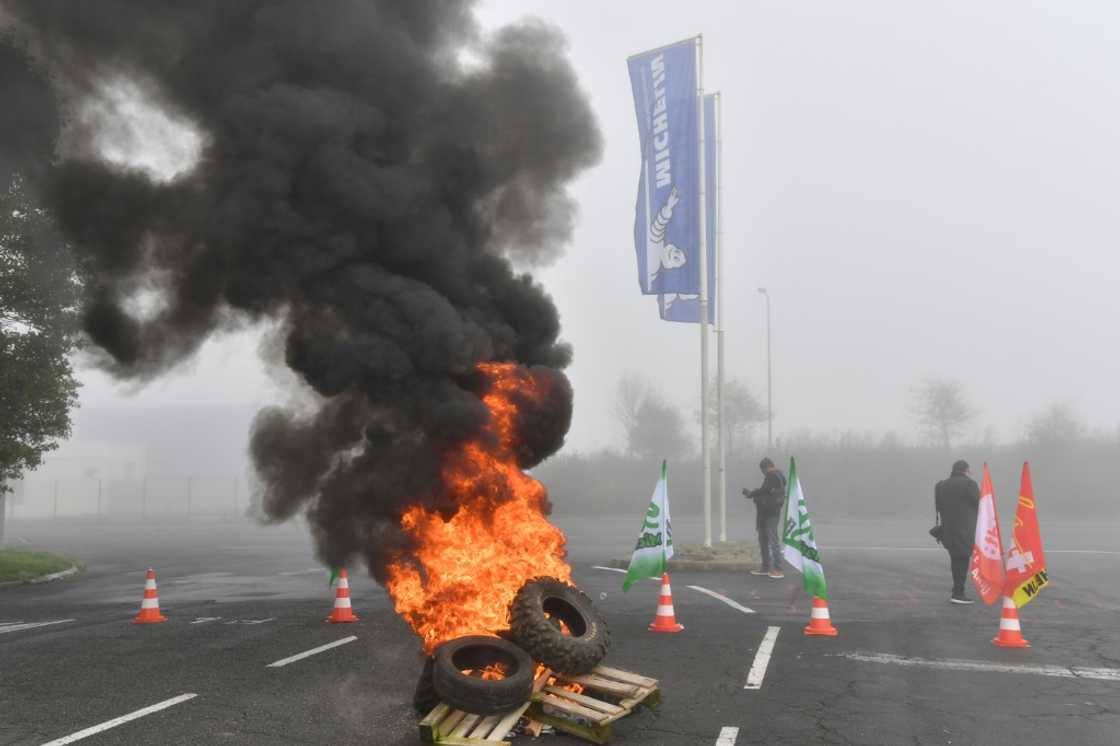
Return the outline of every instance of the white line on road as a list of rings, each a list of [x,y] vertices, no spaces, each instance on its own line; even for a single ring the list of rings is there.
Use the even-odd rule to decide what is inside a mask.
[[[256,625],[265,623],[276,619],[274,616],[269,618],[255,619],[238,619],[222,622],[223,625]]]
[[[757,690],[761,688],[768,664],[773,652],[780,629],[776,626],[769,626],[757,651],[751,668],[748,674],[744,689]]]
[[[284,659],[266,665],[266,667],[281,667],[303,659],[324,651],[355,641],[358,636],[349,636],[325,645],[317,647]]]
[[[930,552],[945,551],[940,546],[928,547],[884,546],[840,546],[830,545],[828,546],[821,546],[820,550],[824,551],[847,550],[872,551],[907,551]]]
[[[862,546],[850,545],[846,546],[826,545],[819,548],[823,551],[849,550],[862,551],[898,551],[921,552],[936,552],[945,551],[940,547],[886,546]],[[1054,549],[1046,548],[1046,554],[1083,554],[1106,555],[1120,555],[1120,551],[1087,549]]]
[[[23,623],[7,624],[0,627],[0,634],[36,628],[76,621],[75,619],[63,619],[44,622]]]
[[[618,573],[626,574],[629,572],[624,569],[602,566],[592,566],[592,569],[596,569]],[[646,580],[648,580],[660,583],[662,579],[661,577],[647,577]]]
[[[724,726],[721,730],[714,746],[735,746],[739,731],[739,727]]]
[[[1052,677],[1120,681],[1120,669],[1052,666],[1048,665],[1026,665],[994,663],[983,661],[952,659],[938,660],[919,658],[910,658],[888,654],[878,653],[849,652],[837,654],[841,657],[856,661],[885,664],[891,664],[909,667],[924,667],[948,670],[953,670],[1040,675]]]
[[[731,607],[744,613],[751,614],[755,613],[753,609],[742,605],[730,598],[721,594],[699,586],[689,585],[687,587],[721,601]]]
[[[194,693],[186,693],[105,722],[64,737],[43,744],[43,746],[58,746],[75,742],[125,723],[165,709],[177,704],[194,698],[198,695]]]

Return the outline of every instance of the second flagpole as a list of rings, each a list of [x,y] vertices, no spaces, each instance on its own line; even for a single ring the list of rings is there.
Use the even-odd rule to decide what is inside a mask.
[[[711,498],[711,459],[708,426],[708,390],[709,370],[708,349],[709,303],[708,292],[706,232],[706,188],[703,73],[703,40],[701,34],[697,38],[697,85],[699,186],[699,245],[701,360],[701,439],[703,475],[704,546],[712,546]]]

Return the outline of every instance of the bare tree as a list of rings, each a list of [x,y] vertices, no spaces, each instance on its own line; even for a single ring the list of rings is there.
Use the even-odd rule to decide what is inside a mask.
[[[684,420],[679,410],[654,389],[646,379],[636,375],[628,375],[619,380],[613,413],[625,430],[628,453],[643,458],[666,458],[673,460],[692,453],[692,445],[685,433]]]
[[[1026,428],[1026,440],[1032,445],[1055,449],[1073,444],[1082,439],[1086,431],[1085,425],[1076,419],[1069,404],[1063,403],[1055,403],[1031,419]]]
[[[728,457],[738,455],[753,441],[754,429],[758,424],[767,420],[766,410],[753,395],[744,383],[738,380],[729,380],[724,383],[724,416],[726,425]],[[710,387],[708,399],[709,416],[708,421],[710,442],[718,442],[718,406],[717,389],[714,383]]]
[[[641,458],[666,459],[675,462],[692,454],[692,444],[685,432],[684,419],[679,409],[667,401],[659,394],[655,392],[646,395],[637,412],[634,430],[630,433],[629,444],[631,453]]]
[[[612,412],[623,428],[628,440],[635,427],[640,406],[650,391],[650,386],[647,380],[638,375],[632,374],[627,374],[620,379],[617,385],[615,401]]]
[[[946,450],[951,449],[953,440],[961,434],[976,415],[977,411],[969,402],[960,383],[953,381],[933,378],[924,380],[913,392],[913,409],[914,415],[930,441],[938,443]]]

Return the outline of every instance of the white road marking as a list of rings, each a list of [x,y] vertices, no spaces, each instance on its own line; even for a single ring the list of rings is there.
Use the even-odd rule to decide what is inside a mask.
[[[592,566],[592,569],[596,569],[618,573],[627,574],[628,571],[624,569],[602,566]],[[659,583],[660,583],[662,579],[661,577],[649,577],[644,579]]]
[[[278,575],[283,576],[296,576],[314,574],[321,574],[325,576],[327,573],[325,569],[321,567],[316,567],[303,570],[293,571],[279,572]]]
[[[43,622],[23,623],[16,623],[0,626],[0,634],[1,634],[47,626],[76,621],[75,619],[63,619]]]
[[[28,581],[32,584],[38,584],[56,581],[73,575],[77,574],[78,570],[78,565],[72,565],[71,567],[61,571],[48,574]]]
[[[889,654],[877,653],[849,652],[836,654],[851,660],[874,663],[898,665],[908,667],[924,667],[948,670],[953,670],[1036,675],[1064,678],[1087,679],[1110,681],[1120,681],[1120,669],[1039,665],[1006,664],[972,660],[952,659],[939,660],[919,658],[911,658]]]
[[[223,617],[217,616],[219,617],[199,617],[189,623],[193,625],[197,624],[201,624],[220,620]]]
[[[927,547],[886,546],[836,546],[830,545],[818,547],[823,551],[848,550],[871,551],[895,551],[944,552],[943,548],[939,546]]]
[[[170,707],[177,704],[194,698],[198,695],[194,693],[186,693],[105,722],[64,737],[43,744],[43,746],[58,746],[75,742],[131,721]]]
[[[744,689],[757,690],[761,688],[768,664],[773,652],[780,628],[776,626],[769,626],[757,650],[751,669],[748,674]]]
[[[945,550],[940,547],[888,546],[860,546],[852,545],[846,546],[824,545],[819,548],[823,551],[849,550],[862,551],[899,551],[922,552],[940,552]],[[1046,548],[1045,554],[1082,554],[1105,555],[1120,555],[1120,551],[1110,550],[1080,549],[1054,549]]]
[[[311,649],[287,658],[282,659],[269,664],[265,667],[281,667],[336,647],[355,641],[358,636],[349,636],[327,644]]]
[[[699,586],[689,585],[688,588],[702,593],[723,602],[729,606],[744,613],[751,614],[755,613],[753,609],[742,605],[730,598],[721,594]]]
[[[233,625],[237,624],[246,625],[255,625],[264,623],[275,620],[275,618],[264,618],[262,619],[244,619],[246,620],[239,619],[223,622],[224,625]]]
[[[735,746],[739,731],[739,727],[724,726],[721,730],[717,740],[714,746]]]

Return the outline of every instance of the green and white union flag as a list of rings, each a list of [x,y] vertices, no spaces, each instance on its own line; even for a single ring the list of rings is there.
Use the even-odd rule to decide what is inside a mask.
[[[788,480],[788,491],[783,518],[783,555],[786,560],[803,574],[804,589],[810,594],[827,600],[827,587],[818,550],[797,471],[795,459],[791,459]]]
[[[673,555],[673,550],[667,481],[667,464],[663,461],[660,478],[655,487],[629,567],[622,589],[626,592],[635,580],[651,577],[660,577],[667,571],[667,562]]]

